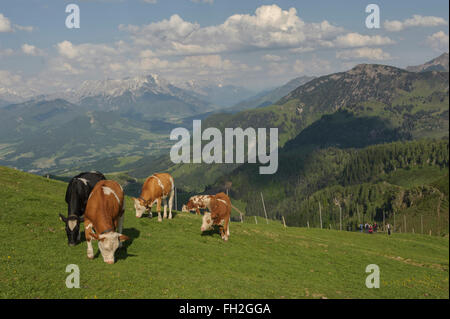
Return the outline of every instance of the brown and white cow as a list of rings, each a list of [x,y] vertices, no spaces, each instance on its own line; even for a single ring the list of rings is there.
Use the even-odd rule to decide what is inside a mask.
[[[201,232],[209,230],[215,225],[219,225],[222,239],[226,241],[228,240],[230,234],[229,231],[229,227],[231,212],[231,202],[229,198],[225,193],[221,192],[211,197],[210,205],[211,207],[211,212],[204,214],[201,228]]]
[[[139,198],[131,197],[134,201],[134,205],[136,212],[136,217],[140,218],[145,211],[149,211],[149,217],[152,217],[151,209],[154,203],[157,202],[158,221],[162,222],[161,213],[161,203],[164,199],[164,218],[167,218],[167,197],[169,197],[169,219],[172,219],[172,209],[174,193],[174,181],[171,175],[167,173],[157,173],[147,178],[142,188],[141,194]]]
[[[109,180],[102,180],[96,184],[89,197],[84,215],[85,234],[87,243],[87,256],[90,260],[94,258],[92,243],[93,238],[98,240],[99,249],[105,262],[109,264],[114,264],[114,255],[117,248],[122,246],[122,242],[129,239],[127,236],[121,234],[123,226],[125,205],[124,204],[124,196],[122,188],[117,182]],[[115,231],[118,227],[118,232]]]
[[[193,211],[195,210],[197,215],[200,215],[200,209],[207,209],[211,211],[210,203],[213,196],[214,195],[196,195],[191,197],[187,203],[182,207],[182,212],[186,212]]]

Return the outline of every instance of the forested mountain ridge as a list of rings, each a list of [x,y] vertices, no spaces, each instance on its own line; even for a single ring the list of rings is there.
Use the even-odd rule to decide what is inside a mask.
[[[350,223],[355,227],[356,223],[363,221],[382,221],[384,212],[385,219],[392,218],[394,211],[398,214],[425,205],[422,212],[427,216],[426,220],[430,225],[435,216],[430,214],[436,211],[438,202],[442,220],[439,232],[445,231],[448,224],[448,183],[449,143],[447,139],[437,140],[427,140],[399,142],[369,146],[359,149],[340,149],[335,147],[319,148],[305,147],[302,152],[290,150],[280,153],[280,169],[274,176],[256,175],[256,167],[249,164],[241,167],[227,176],[221,178],[216,184],[218,188],[226,182],[232,182],[232,196],[247,203],[247,214],[263,216],[260,192],[264,194],[265,203],[270,217],[279,219],[283,215],[289,225],[304,226],[308,223],[312,226],[319,227],[319,202],[322,210],[322,221],[327,226],[337,227],[339,220],[339,212],[341,208],[343,227]],[[437,224],[430,227],[435,233]]]
[[[225,127],[258,128],[278,127],[279,147],[285,147],[285,154],[290,149],[303,149],[307,147],[337,147],[341,148],[364,147],[369,145],[411,139],[448,137],[449,109],[448,87],[449,79],[448,72],[430,72],[416,73],[390,66],[361,64],[348,71],[323,76],[312,80],[296,89],[273,105],[245,111],[234,114],[213,114],[202,121],[202,128],[217,127],[223,132]],[[182,186],[194,190],[200,191],[207,185],[213,183],[221,174],[227,174],[240,165],[190,164],[172,165],[169,169],[182,182]]]

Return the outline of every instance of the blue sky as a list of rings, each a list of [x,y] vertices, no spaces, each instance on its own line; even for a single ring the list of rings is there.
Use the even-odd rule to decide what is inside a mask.
[[[108,78],[117,78],[155,73],[175,83],[191,82],[240,85],[255,90],[276,86],[300,75],[320,75],[346,70],[359,63],[382,63],[401,67],[422,63],[448,50],[448,1],[329,1],[201,0],[80,0],[76,1],[46,0],[27,0],[0,1],[0,94],[7,89],[22,94],[48,93],[75,87],[85,80]],[[80,7],[81,29],[66,29],[65,6],[73,2]],[[380,8],[381,28],[368,30],[365,25],[366,14],[365,7],[370,3],[376,3]]]

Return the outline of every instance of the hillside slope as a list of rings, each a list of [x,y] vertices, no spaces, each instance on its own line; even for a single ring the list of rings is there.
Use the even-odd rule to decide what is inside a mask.
[[[349,147],[363,147],[375,144],[415,139],[448,137],[449,123],[449,97],[448,86],[449,76],[448,72],[426,72],[416,73],[390,66],[373,64],[360,64],[350,70],[316,78],[300,86],[272,105],[244,111],[234,114],[213,114],[202,121],[202,128],[213,127],[223,130],[227,128],[266,128],[277,127],[279,136],[279,146],[283,147],[288,142],[297,146],[309,144],[342,148]],[[184,188],[196,191],[201,191],[220,177],[236,169],[239,165],[190,164],[174,165],[167,160],[169,171],[183,183]],[[142,178],[136,172],[130,171],[131,175]],[[147,171],[152,171],[149,164]]]
[[[93,244],[96,255],[94,260],[86,259],[86,242],[74,247],[68,247],[63,225],[58,219],[58,213],[65,211],[64,195],[66,184],[6,168],[0,167],[0,239],[4,244],[0,246],[0,298],[273,298],[448,298],[449,239],[423,235],[397,234],[389,237],[383,234],[369,235],[358,233],[299,228],[283,228],[281,223],[260,221],[257,225],[249,223],[232,223],[230,242],[224,243],[217,233],[200,235],[201,217],[189,214],[178,213],[173,220],[158,223],[156,219],[136,219],[127,198],[124,233],[132,238],[116,255],[116,264],[106,265],[98,255],[97,245]],[[365,267],[370,264],[378,264],[381,272],[381,289],[367,289]],[[77,264],[80,269],[80,289],[67,289],[64,283],[68,275],[65,271],[67,264]]]

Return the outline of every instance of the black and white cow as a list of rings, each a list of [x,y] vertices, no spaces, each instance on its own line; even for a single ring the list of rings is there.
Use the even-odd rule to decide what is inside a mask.
[[[69,183],[66,192],[65,200],[68,205],[68,214],[67,218],[60,214],[60,218],[66,225],[66,231],[69,245],[73,246],[80,242],[80,223],[84,221],[83,216],[89,196],[96,183],[107,178],[102,173],[98,172],[84,172],[72,178]]]

